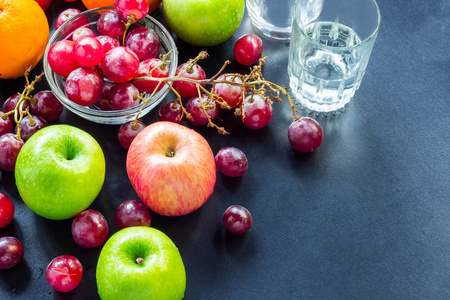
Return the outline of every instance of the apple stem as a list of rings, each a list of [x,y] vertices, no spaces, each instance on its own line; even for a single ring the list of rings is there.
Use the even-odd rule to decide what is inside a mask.
[[[142,257],[138,257],[136,260],[136,263],[140,265],[141,264],[145,261],[144,260]]]

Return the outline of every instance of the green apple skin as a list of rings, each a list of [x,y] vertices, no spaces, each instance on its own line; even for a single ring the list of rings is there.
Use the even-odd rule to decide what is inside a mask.
[[[120,300],[129,299],[137,300],[142,299],[150,300],[155,299],[160,300],[169,299],[174,300],[183,298],[186,286],[186,277],[185,268],[180,254],[177,248],[170,238],[162,232],[151,227],[136,226],[122,229],[109,238],[105,244],[100,254],[97,265],[96,276],[98,292],[102,300],[116,299]],[[143,261],[140,265],[135,261],[141,257]]]
[[[94,138],[83,130],[67,125],[51,125],[40,130],[31,136],[20,151],[16,162],[15,175],[16,184],[20,195],[29,208],[37,214],[48,219],[62,220],[70,218],[89,207],[99,193],[103,185],[105,176],[105,159],[102,149]]]
[[[171,30],[180,38],[188,43],[198,46],[214,46],[223,42],[232,36],[236,31],[240,25],[244,14],[245,6],[245,0],[163,0],[163,14]]]

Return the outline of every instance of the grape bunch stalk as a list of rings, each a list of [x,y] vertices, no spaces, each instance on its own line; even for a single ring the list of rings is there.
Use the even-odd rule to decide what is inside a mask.
[[[215,91],[215,87],[220,84],[224,84],[231,88],[236,86],[240,88],[242,95],[242,99],[249,98],[251,103],[257,97],[261,97],[265,103],[282,102],[281,95],[285,96],[289,101],[295,121],[299,119],[295,105],[292,99],[285,88],[272,82],[265,80],[262,74],[262,67],[265,63],[267,57],[262,57],[257,64],[252,67],[249,74],[227,73],[226,76],[220,76],[230,61],[225,61],[219,71],[211,78],[199,79],[190,78],[182,75],[183,73],[178,71],[175,76],[160,78],[148,76],[134,78],[134,81],[144,81],[156,82],[159,84],[167,84],[176,96],[175,102],[178,103],[187,119],[193,121],[194,119],[191,113],[187,111],[181,100],[182,97],[179,92],[174,86],[178,81],[195,85],[196,93],[199,95],[197,99],[200,107],[207,119],[207,126],[216,128],[220,134],[228,134],[224,127],[220,127],[215,123],[207,112],[213,105],[217,104],[223,109],[232,109],[228,103],[224,100],[223,96],[219,96]],[[201,51],[194,59],[190,59],[183,67],[181,71],[188,70],[196,66],[198,61],[208,57],[207,51]],[[234,111],[235,115],[240,117],[244,121],[246,117],[246,106],[250,101],[242,101],[241,105],[236,107]],[[143,100],[143,106],[150,102],[154,94]],[[136,116],[135,122],[137,123],[140,112]],[[211,89],[204,88],[206,85],[210,85]],[[163,60],[167,60],[166,56]]]
[[[34,80],[30,82],[29,78],[30,68],[24,74],[26,82],[23,92],[19,94],[19,98],[16,105],[14,109],[10,111],[4,113],[1,117],[4,121],[12,115],[17,127],[16,132],[15,139],[20,140],[22,139],[21,134],[23,122],[22,121],[25,117],[29,117],[29,122],[26,122],[32,126],[36,123],[36,122],[30,112],[30,108],[27,102],[28,101],[32,104],[36,105],[38,100],[29,95],[34,89],[35,84],[41,80],[44,74],[43,72],[36,76]]]

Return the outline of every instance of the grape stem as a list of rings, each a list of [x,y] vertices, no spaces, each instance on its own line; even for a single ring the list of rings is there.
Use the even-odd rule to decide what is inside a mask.
[[[32,104],[36,104],[36,99],[31,97],[30,98],[30,94],[34,89],[34,85],[41,80],[44,75],[44,72],[42,72],[38,75],[35,78],[31,83],[29,80],[29,74],[31,71],[32,65],[24,73],[24,75],[26,82],[23,92],[19,93],[20,97],[16,104],[15,108],[7,113],[3,114],[2,118],[5,120],[9,115],[14,114],[14,122],[16,123],[17,131],[16,135],[14,136],[17,140],[21,140],[21,127],[20,123],[25,115],[28,115],[30,119],[29,124],[34,126],[35,122],[30,113],[28,107],[24,110],[25,101],[29,100]]]
[[[172,87],[172,83],[176,81],[181,81],[195,84],[198,92],[200,106],[208,119],[208,127],[213,127],[217,129],[220,134],[229,134],[225,129],[214,124],[209,116],[206,112],[210,101],[214,100],[222,109],[231,109],[224,99],[214,93],[214,86],[218,84],[227,84],[241,87],[243,98],[244,99],[247,92],[252,95],[258,94],[270,103],[283,101],[280,97],[281,94],[288,99],[295,120],[299,119],[295,105],[286,88],[269,81],[265,80],[262,74],[262,67],[265,63],[266,57],[261,58],[258,64],[252,67],[249,74],[245,75],[237,73],[228,74],[224,79],[216,79],[223,72],[230,61],[226,61],[215,75],[208,79],[198,80],[181,76],[182,71],[192,72],[192,69],[200,59],[206,59],[208,55],[206,51],[201,51],[196,58],[189,60],[179,73],[174,76],[162,78],[158,78],[150,76],[140,77],[133,78],[137,81],[144,80],[158,82],[158,88],[160,84],[167,84],[177,97],[176,101],[181,105],[183,113],[188,120],[193,118],[185,109],[182,103],[179,93]],[[244,100],[241,106],[235,109],[235,115],[245,118],[244,111]],[[151,99],[155,95],[155,90],[150,96],[143,100],[143,104],[141,109],[136,116],[136,122],[143,108]],[[202,92],[207,95],[206,103],[203,101],[201,95]],[[212,85],[211,92],[204,88],[205,85]],[[242,82],[235,82],[234,80],[238,76]],[[167,64],[164,60],[160,65]],[[167,53],[166,55],[164,59],[167,59]]]

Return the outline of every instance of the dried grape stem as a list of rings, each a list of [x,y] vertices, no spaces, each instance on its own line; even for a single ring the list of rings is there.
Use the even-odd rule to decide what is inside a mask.
[[[295,121],[300,118],[296,112],[295,104],[285,88],[272,82],[265,80],[262,75],[262,67],[265,63],[266,57],[261,58],[258,65],[253,66],[249,74],[245,75],[233,73],[223,79],[215,79],[223,72],[225,68],[230,62],[227,60],[213,77],[207,79],[199,80],[183,77],[180,75],[183,71],[192,72],[192,69],[199,60],[208,57],[207,51],[201,51],[197,57],[189,60],[179,73],[174,76],[162,78],[158,78],[149,76],[135,78],[136,81],[144,80],[149,81],[154,81],[167,84],[177,97],[176,101],[181,105],[183,113],[190,121],[193,117],[186,111],[182,103],[179,93],[172,87],[172,82],[179,81],[195,84],[198,92],[200,105],[208,119],[208,126],[216,128],[221,134],[228,134],[223,127],[218,126],[212,122],[201,99],[201,90],[208,96],[208,99],[212,99],[218,103],[223,109],[232,109],[224,100],[224,99],[214,93],[214,86],[218,84],[226,84],[241,87],[244,100],[246,92],[252,94],[256,93],[272,104],[271,98],[278,103],[283,101],[280,97],[280,93],[286,97],[290,104]],[[235,109],[235,114],[243,118],[245,117],[244,108],[244,101],[243,101],[240,107]],[[204,88],[205,85],[212,85],[211,92]],[[238,76],[242,81],[241,83],[233,81]],[[152,93],[145,104],[153,97],[154,93]],[[142,107],[136,118],[137,119],[142,110]],[[267,89],[269,92],[269,96],[266,96]],[[232,76],[230,80],[226,78]]]

